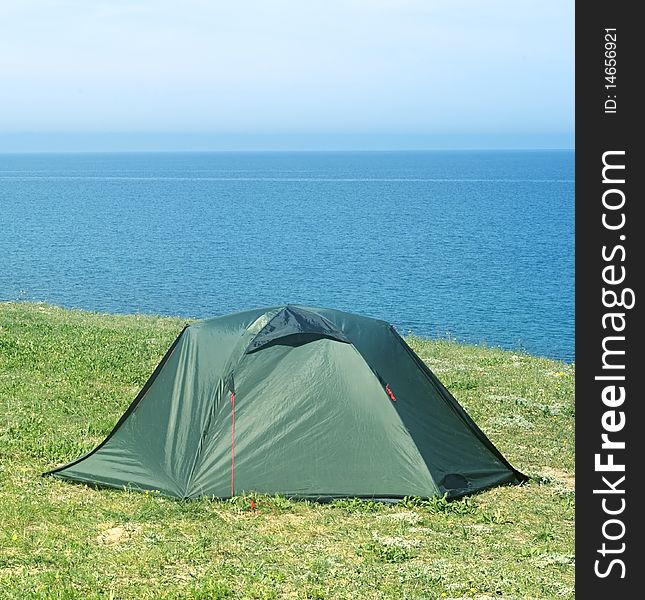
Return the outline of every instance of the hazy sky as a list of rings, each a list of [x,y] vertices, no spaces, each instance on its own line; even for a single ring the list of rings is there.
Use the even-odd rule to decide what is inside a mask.
[[[269,144],[291,139],[343,144],[342,140],[370,140],[377,145],[476,145],[473,140],[489,140],[489,145],[573,147],[574,55],[574,1],[390,0],[33,0],[0,1],[0,151],[40,144],[146,144],[194,145]]]

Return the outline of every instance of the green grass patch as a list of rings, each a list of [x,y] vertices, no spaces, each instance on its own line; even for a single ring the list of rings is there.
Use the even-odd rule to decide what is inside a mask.
[[[411,337],[408,342],[452,392],[513,465],[534,478],[527,485],[497,488],[457,501],[408,499],[396,505],[345,499],[324,505],[256,494],[227,501],[207,500],[181,502],[147,493],[95,489],[39,476],[42,472],[92,449],[109,433],[183,326],[182,319],[135,315],[103,315],[31,303],[0,303],[0,598],[132,598],[151,599],[284,598],[305,599],[574,598],[574,366],[503,350]]]

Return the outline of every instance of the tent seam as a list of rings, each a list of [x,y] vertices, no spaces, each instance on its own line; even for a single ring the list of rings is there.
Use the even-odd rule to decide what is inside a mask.
[[[220,397],[224,394],[224,391],[227,386],[226,378],[234,373],[244,356],[246,350],[252,341],[256,336],[243,347],[243,352],[238,356],[237,360],[233,361],[235,353],[243,339],[244,333],[248,332],[249,328],[260,318],[273,310],[279,312],[285,307],[274,307],[261,314],[240,333],[240,339],[230,353],[222,375],[219,379],[218,390]],[[184,494],[184,498],[189,498],[194,475],[202,455],[204,441],[209,430],[214,416],[214,412],[216,404],[219,399],[216,394],[210,409],[208,418],[201,432],[198,446],[195,452],[195,458],[185,485]],[[268,323],[259,330],[264,329]],[[234,393],[233,389],[229,390]],[[234,384],[230,387],[234,387]]]
[[[432,472],[418,447],[414,438],[406,426],[398,411],[393,407],[391,407],[394,412],[399,423],[405,431],[412,444],[416,450],[422,462],[425,467],[430,480],[437,493],[439,493],[439,489],[437,484],[434,479]],[[378,383],[381,390],[387,401],[388,405],[393,404],[383,387],[384,378],[374,369],[363,355],[351,341],[350,346],[354,349],[364,363],[368,368]]]

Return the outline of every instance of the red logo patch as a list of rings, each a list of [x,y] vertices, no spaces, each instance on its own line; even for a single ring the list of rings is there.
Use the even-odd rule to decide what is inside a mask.
[[[395,402],[396,400],[396,398],[393,393],[389,386],[389,384],[386,384],[385,390],[390,399]]]

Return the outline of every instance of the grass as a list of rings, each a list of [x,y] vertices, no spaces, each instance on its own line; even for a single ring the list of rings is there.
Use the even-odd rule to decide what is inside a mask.
[[[0,302],[0,598],[122,598],[155,599],[280,598],[339,599],[574,598],[574,366],[497,349],[410,338],[409,343],[455,395],[513,465],[534,478],[527,485],[497,488],[456,502],[408,500],[395,506],[348,499],[325,505],[276,497],[250,496],[221,501],[180,502],[148,494],[96,489],[39,476],[43,471],[93,448],[112,428],[184,324],[180,319],[135,315],[101,315],[40,304]]]

